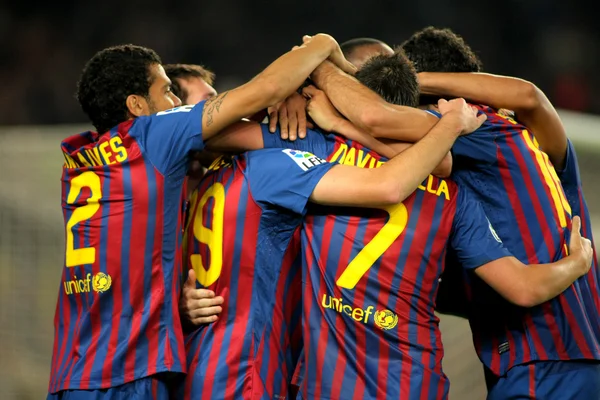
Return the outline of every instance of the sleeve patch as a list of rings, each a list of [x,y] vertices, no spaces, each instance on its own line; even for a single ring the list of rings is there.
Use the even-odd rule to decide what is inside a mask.
[[[301,151],[290,149],[283,149],[282,152],[289,156],[303,171],[307,171],[315,166],[327,163],[327,161],[318,157],[313,154],[309,152]]]

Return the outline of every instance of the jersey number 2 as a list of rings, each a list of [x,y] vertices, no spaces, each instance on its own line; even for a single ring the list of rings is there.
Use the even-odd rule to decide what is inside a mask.
[[[387,222],[377,234],[373,238],[354,258],[345,269],[336,282],[338,286],[348,289],[353,289],[363,276],[384,253],[398,238],[402,233],[406,227],[408,220],[408,212],[403,202],[396,205],[383,208],[389,213],[389,218]]]
[[[101,185],[100,178],[94,172],[88,171],[72,179],[70,183],[70,188],[67,197],[67,204],[74,204],[79,196],[82,189],[86,187],[90,189],[91,195],[86,201],[86,205],[76,208],[71,215],[66,225],[66,252],[65,261],[66,267],[72,267],[85,264],[90,264],[94,263],[96,256],[96,249],[92,247],[75,248],[73,229],[76,225],[91,218],[100,208],[99,200],[102,196]]]
[[[225,190],[223,184],[219,183],[215,183],[204,192],[196,209],[196,213],[193,223],[193,232],[196,240],[201,243],[207,245],[210,250],[210,262],[208,268],[204,265],[201,254],[194,254],[190,256],[190,261],[196,273],[197,279],[200,284],[207,287],[214,283],[219,277],[222,269],[223,261],[223,226],[225,199]],[[213,199],[212,216],[212,229],[207,228],[204,224],[203,215],[203,208],[211,198]]]

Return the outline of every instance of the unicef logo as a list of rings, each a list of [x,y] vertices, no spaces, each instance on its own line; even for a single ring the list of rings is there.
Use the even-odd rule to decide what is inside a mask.
[[[110,289],[112,281],[110,275],[100,272],[95,275],[94,276],[92,284],[93,286],[93,290],[97,292],[101,293],[105,292]]]
[[[398,323],[398,316],[390,310],[384,309],[386,310],[376,311],[374,317],[374,321],[377,327],[387,330],[393,329]]]

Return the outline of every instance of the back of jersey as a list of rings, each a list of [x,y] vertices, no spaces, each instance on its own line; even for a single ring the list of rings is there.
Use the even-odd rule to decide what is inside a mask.
[[[225,399],[274,398],[285,396],[300,350],[291,344],[294,306],[300,299],[299,230],[309,196],[320,179],[332,166],[314,157],[310,166],[302,165],[307,154],[291,153],[287,150],[276,149],[251,152],[232,158],[220,158],[214,162],[192,197],[188,230],[186,260],[196,272],[199,287],[210,289],[226,298],[217,322],[201,327],[185,338],[189,369],[183,392],[185,398],[200,399],[220,398]],[[301,317],[296,314],[296,325]]]
[[[305,373],[301,386],[302,398],[337,399],[396,398],[438,399],[448,392],[448,382],[442,370],[442,344],[433,305],[456,210],[457,186],[452,182],[429,176],[405,202],[383,209],[332,208],[311,205],[302,230],[304,306]],[[368,168],[379,167],[385,159],[358,144],[334,135],[325,136],[310,131],[306,139],[288,145],[313,152],[331,162]],[[262,137],[269,146],[277,138],[277,134]]]
[[[179,316],[177,309],[181,270],[181,231],[182,221],[181,194],[189,150],[201,148],[201,106],[184,108],[124,122],[101,136],[91,131],[68,138],[61,144],[65,159],[62,178],[62,205],[66,229],[66,253],[55,318],[55,338],[49,391],[54,392],[65,389],[95,389],[112,387],[163,371],[185,372],[185,352]]]
[[[487,115],[487,121],[474,133],[458,139],[453,148],[455,171],[452,177],[461,185],[470,188],[482,205],[491,222],[508,250],[524,263],[546,263],[556,261],[568,253],[569,230],[571,225],[571,208],[557,174],[548,157],[540,148],[532,133],[527,128],[511,118],[485,106],[478,106],[479,110]],[[598,336],[597,317],[590,317],[586,303],[592,296],[589,289],[581,285],[580,279],[559,296],[536,307],[528,309],[518,308],[502,298],[480,279],[474,277],[468,281],[471,301],[470,320],[477,352],[484,364],[498,375],[503,375],[511,366],[535,360],[583,359],[600,359],[600,340]]]

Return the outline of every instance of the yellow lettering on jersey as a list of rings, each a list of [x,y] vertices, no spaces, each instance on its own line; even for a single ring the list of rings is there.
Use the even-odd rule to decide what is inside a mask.
[[[104,142],[99,145],[100,154],[101,153],[104,160],[105,164],[111,164],[115,163],[115,161],[110,159],[112,155],[112,153],[106,150],[108,146],[109,148],[110,144],[109,142]]]
[[[350,148],[347,153],[345,158],[342,164],[354,166],[356,165],[356,149],[354,148]]]
[[[88,157],[92,162],[95,166],[100,166],[104,165],[101,158],[97,147],[94,147],[94,148],[86,150],[86,153]]]
[[[341,144],[337,151],[335,152],[330,161],[332,163],[338,162],[342,164],[347,152],[348,148],[349,147],[345,144]]]
[[[230,159],[223,156],[221,156],[214,160],[213,163],[209,166],[208,170],[217,170],[223,167],[232,165],[231,164]]]
[[[362,150],[358,150],[357,165],[357,166],[361,168],[365,168],[368,161],[372,158],[370,154],[366,153]]]
[[[89,167],[91,167],[91,164],[85,159],[81,153],[77,153],[77,156],[80,162],[80,164]]]
[[[63,152],[64,157],[66,161],[65,165],[67,169],[68,168],[77,168],[77,163],[73,160],[71,156],[70,156],[66,153]]]
[[[446,200],[450,200],[449,191],[447,184],[445,180],[440,180],[440,182],[436,195],[439,196],[443,193],[446,199]]]
[[[122,142],[121,138],[117,136],[115,136],[109,141],[111,149],[112,149],[113,153],[116,153],[115,160],[120,163],[125,161],[128,157],[128,154],[125,147]]]
[[[355,308],[350,305],[343,304],[343,298],[335,298],[327,294],[323,294],[322,303],[323,308],[333,310],[341,314],[345,314],[349,316],[358,322],[361,322],[365,324],[369,321],[369,317],[373,314],[374,306],[369,306],[365,309]]]

